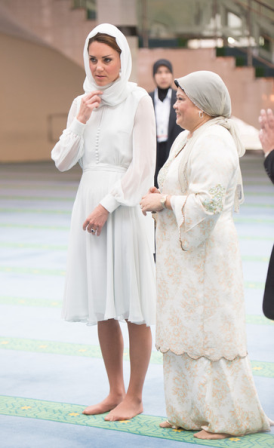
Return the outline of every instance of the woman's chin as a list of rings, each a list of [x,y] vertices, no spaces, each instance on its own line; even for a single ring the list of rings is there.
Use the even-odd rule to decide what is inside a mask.
[[[182,128],[184,128],[184,127],[179,117],[176,119],[176,124]]]
[[[105,79],[95,78],[96,83],[98,86],[102,86],[107,85],[107,81]]]

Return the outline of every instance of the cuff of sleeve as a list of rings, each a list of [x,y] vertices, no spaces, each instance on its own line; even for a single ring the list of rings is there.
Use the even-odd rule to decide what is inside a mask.
[[[173,195],[170,199],[171,206],[174,213],[177,221],[178,227],[181,227],[184,222],[183,208],[185,204],[187,197],[188,196],[180,196]]]
[[[170,197],[170,203],[173,211],[175,211],[175,204],[176,200],[175,202],[175,196],[174,195]]]
[[[75,118],[74,118],[69,128],[70,130],[71,131],[80,137],[82,137],[84,130],[86,126],[86,124],[82,123]]]
[[[116,210],[119,206],[120,205],[118,201],[110,194],[107,194],[100,202],[100,204],[110,213],[111,213]]]

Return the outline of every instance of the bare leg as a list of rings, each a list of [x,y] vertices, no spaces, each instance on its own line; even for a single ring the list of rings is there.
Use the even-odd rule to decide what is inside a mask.
[[[201,430],[201,431],[195,434],[194,433],[194,437],[198,438],[199,439],[205,439],[212,440],[223,439],[232,437],[232,436],[228,434],[224,434],[220,433],[221,434],[215,434],[208,432],[204,430]]]
[[[106,416],[105,420],[114,421],[130,419],[143,412],[142,395],[143,386],[151,355],[152,342],[151,329],[145,325],[139,325],[128,322],[128,324],[130,347],[130,360],[131,372],[128,390],[126,396],[122,402]]]
[[[114,409],[123,399],[125,395],[125,390],[123,376],[123,339],[120,327],[119,322],[111,318],[110,320],[98,322],[98,333],[100,345],[108,377],[110,389],[109,394],[106,399],[99,403],[88,407],[83,411],[83,414],[92,415],[104,413]]]

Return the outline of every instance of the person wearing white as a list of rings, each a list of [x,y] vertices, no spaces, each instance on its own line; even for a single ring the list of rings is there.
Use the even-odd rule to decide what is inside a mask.
[[[145,90],[128,81],[132,66],[130,50],[125,36],[113,25],[101,24],[92,30],[86,40],[84,48],[84,60],[86,75],[84,86],[85,94],[74,99],[69,113],[67,127],[52,151],[52,158],[60,171],[68,170],[78,162],[83,170],[72,213],[63,312],[64,319],[71,322],[85,322],[89,325],[98,324],[98,335],[110,385],[109,396],[97,405],[90,406],[83,412],[90,415],[110,411],[105,420],[120,420],[129,419],[143,411],[142,400],[142,390],[151,352],[151,325],[155,323],[155,306],[156,298],[153,253],[153,220],[143,217],[138,204],[142,196],[153,183],[156,152],[154,111],[151,99]],[[123,340],[119,321],[127,320],[130,344],[131,375],[128,389],[126,394],[123,378]]]
[[[156,239],[157,255],[157,304],[156,347],[163,353],[166,406],[168,421],[161,423],[162,427],[180,427],[186,430],[199,430],[194,436],[200,439],[220,439],[232,436],[240,436],[261,431],[269,431],[271,423],[263,411],[256,391],[246,345],[243,275],[236,231],[232,216],[233,208],[237,211],[243,199],[243,191],[239,159],[245,152],[231,117],[231,103],[229,93],[222,79],[214,72],[200,71],[175,80],[177,87],[177,100],[174,106],[178,124],[187,130],[179,134],[172,147],[169,158],[158,175],[160,191],[154,188],[140,201],[143,213],[150,211],[157,212],[157,235]]]
[[[153,65],[153,76],[156,86],[155,90],[149,93],[150,97],[152,98],[155,112],[157,145],[156,164],[154,179],[154,184],[157,188],[158,184],[157,179],[159,171],[166,161],[169,155],[170,149],[175,139],[182,130],[176,123],[176,115],[173,106],[176,100],[176,91],[171,87],[173,82],[173,68],[171,62],[166,59],[158,59]]]

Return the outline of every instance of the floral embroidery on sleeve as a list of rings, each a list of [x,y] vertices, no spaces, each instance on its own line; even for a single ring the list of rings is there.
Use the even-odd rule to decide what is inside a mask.
[[[223,199],[225,195],[226,189],[222,186],[219,184],[214,187],[209,190],[209,191],[211,198],[204,201],[202,203],[206,211],[213,214],[221,213],[223,209]]]

